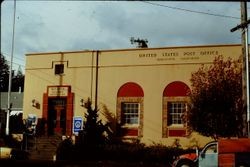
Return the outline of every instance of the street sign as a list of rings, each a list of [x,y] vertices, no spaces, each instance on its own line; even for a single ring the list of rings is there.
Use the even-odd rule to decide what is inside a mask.
[[[74,117],[73,120],[73,133],[77,135],[78,135],[78,132],[83,129],[82,128],[83,121],[82,117]]]

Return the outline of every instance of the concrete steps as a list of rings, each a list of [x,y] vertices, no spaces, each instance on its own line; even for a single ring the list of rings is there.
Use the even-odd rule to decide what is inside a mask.
[[[56,136],[50,136],[34,137],[31,139],[29,139],[29,143],[30,147],[28,147],[29,157],[30,160],[53,160],[55,157],[57,148],[62,139],[61,140],[61,136],[54,135]]]

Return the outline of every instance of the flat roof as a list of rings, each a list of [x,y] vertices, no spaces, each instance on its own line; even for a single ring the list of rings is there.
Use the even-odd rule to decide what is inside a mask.
[[[196,48],[213,47],[228,47],[237,46],[241,46],[241,44],[212,44],[210,45],[201,45],[183,46],[174,46],[164,47],[146,48],[136,48],[118,49],[113,49],[107,50],[109,49],[99,50],[87,50],[69,51],[48,52],[44,52],[30,53],[24,54],[27,56],[37,55],[52,54],[56,54],[79,53],[95,52],[99,51],[100,52],[111,52],[128,51],[151,50],[169,49],[189,48]]]

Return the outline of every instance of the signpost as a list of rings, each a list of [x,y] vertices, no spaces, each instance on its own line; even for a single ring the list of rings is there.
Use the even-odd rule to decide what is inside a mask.
[[[79,117],[74,117],[73,120],[73,133],[76,135],[78,135],[79,131],[82,130],[83,121],[82,117],[77,116]]]

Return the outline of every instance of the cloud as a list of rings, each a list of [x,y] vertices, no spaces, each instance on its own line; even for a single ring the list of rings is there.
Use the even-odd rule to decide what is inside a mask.
[[[115,1],[112,5],[99,6],[96,10],[99,12],[95,12],[95,18],[104,32],[110,37],[118,36],[125,41],[125,37],[128,40],[132,36],[148,39],[151,47],[165,46],[172,45],[176,46],[180,45],[201,44],[236,43],[240,42],[236,35],[230,33],[230,28],[236,24],[238,20],[204,15],[182,11],[177,11],[175,10],[157,6],[149,6],[149,4],[143,4],[139,2],[135,4],[129,5],[120,4]],[[225,4],[218,4],[215,8],[211,8],[216,5],[211,4],[209,5],[206,3],[201,6],[207,8],[202,8],[199,10],[209,12],[209,9],[215,9],[215,13],[219,13],[216,11],[222,11],[221,7],[225,8]],[[230,12],[230,8],[226,8],[224,15],[233,15]],[[190,3],[184,3],[186,8],[190,7]],[[177,8],[182,3],[176,3]],[[99,34],[103,37],[107,37],[107,36]],[[234,7],[236,6],[228,5],[230,6]]]
[[[136,46],[130,44],[130,37],[148,39],[149,43],[149,47],[157,47],[191,45],[223,44],[240,43],[240,30],[231,34],[230,29],[240,23],[240,18],[239,20],[231,18],[219,17],[180,10],[166,7],[167,6],[211,13],[220,14],[237,17],[240,17],[240,2],[234,2],[227,3],[221,2],[162,2],[158,1],[154,3],[160,4],[165,6],[158,6],[138,1],[124,1],[120,2],[116,1],[37,1],[17,1],[15,36],[15,55],[23,58],[26,53],[35,52],[43,52],[94,49],[110,49],[133,48]],[[7,1],[2,4],[2,20],[3,24],[2,29],[2,51],[10,53],[12,31],[13,1]]]

